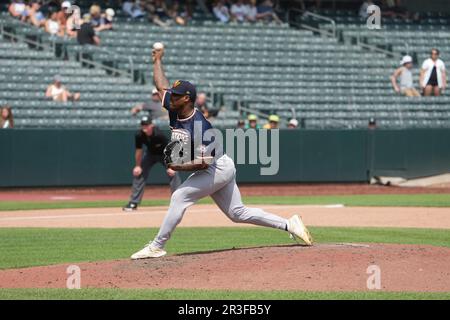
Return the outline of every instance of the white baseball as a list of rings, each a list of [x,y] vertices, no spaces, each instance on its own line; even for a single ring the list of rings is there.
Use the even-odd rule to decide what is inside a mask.
[[[160,50],[164,48],[164,47],[163,43],[159,42],[157,42],[153,44],[153,49],[158,50]]]

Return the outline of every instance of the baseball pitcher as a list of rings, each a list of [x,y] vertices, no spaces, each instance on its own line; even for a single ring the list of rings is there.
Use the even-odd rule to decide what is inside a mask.
[[[171,88],[162,68],[162,59],[165,49],[153,49],[152,53],[155,85],[159,92],[163,107],[169,111],[170,125],[172,132],[172,141],[165,150],[165,157],[168,168],[177,171],[189,171],[193,172],[172,195],[167,213],[157,236],[141,250],[132,255],[131,259],[155,258],[165,256],[164,246],[181,220],[186,210],[200,199],[209,196],[213,199],[223,213],[234,222],[241,223],[247,223],[274,228],[289,232],[293,236],[301,239],[308,245],[312,245],[312,237],[299,216],[295,215],[288,219],[266,212],[261,209],[246,207],[242,202],[240,192],[236,183],[236,170],[233,160],[221,151],[220,141],[216,141],[213,132],[212,126],[194,106],[196,98],[196,89],[190,82],[177,80]]]

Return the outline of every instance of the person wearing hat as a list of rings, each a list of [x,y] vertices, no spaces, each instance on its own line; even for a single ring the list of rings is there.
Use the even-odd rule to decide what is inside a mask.
[[[65,31],[66,26],[68,17],[72,14],[72,10],[71,9],[72,5],[71,2],[67,1],[63,1],[59,10],[57,13],[57,19],[61,29]]]
[[[376,129],[377,125],[376,120],[375,118],[371,117],[368,122],[368,128],[372,130],[375,129]]]
[[[223,152],[223,134],[212,125],[195,106],[197,88],[190,82],[185,80],[176,80],[171,86],[165,75],[162,62],[164,49],[152,49],[153,72],[153,79],[159,93],[163,107],[169,111],[169,123],[172,133],[166,159],[166,167],[178,171],[192,172],[178,189],[172,194],[168,208],[159,231],[155,238],[140,250],[131,255],[132,260],[162,257],[167,254],[164,248],[182,219],[187,209],[200,200],[209,196],[214,200],[220,210],[232,221],[238,223],[245,223],[273,228],[289,233],[293,239],[301,239],[308,245],[312,245],[313,240],[309,232],[299,216],[294,214],[291,218],[287,219],[259,208],[252,208],[244,205],[239,188],[236,183],[237,171],[233,159]]]
[[[128,204],[123,207],[123,211],[131,212],[137,210],[138,206],[141,202],[144,192],[147,179],[150,171],[155,164],[160,163],[165,167],[163,152],[168,143],[168,139],[161,131],[160,133],[148,115],[141,118],[141,128],[135,133],[135,165],[132,171],[133,175],[132,192]],[[181,179],[178,173],[167,167],[166,172],[170,181],[170,188],[172,193],[176,190],[181,183]]]
[[[278,115],[270,115],[268,120],[270,121],[268,123],[264,125],[264,129],[278,129],[279,125],[279,120],[280,120]]]
[[[401,67],[396,70],[391,77],[391,81],[393,88],[395,92],[409,97],[419,97],[420,93],[414,88],[413,79],[412,69],[413,65],[413,60],[411,56],[407,55],[402,58],[400,63]],[[400,86],[398,83],[398,79],[400,79]]]
[[[288,124],[288,128],[291,129],[296,129],[298,127],[298,123],[299,124],[297,119],[291,119]]]
[[[98,26],[95,28],[94,28],[96,32],[99,32],[107,30],[112,30],[113,28],[113,18],[115,15],[115,11],[111,8],[107,8],[109,9],[106,9],[104,14],[101,15],[100,22],[99,26]]]
[[[136,115],[140,112],[144,111],[149,113],[150,116],[154,119],[167,118],[168,116],[168,112],[164,109],[162,107],[161,101],[159,97],[158,90],[155,88],[153,88],[150,100],[151,101],[138,104],[131,109],[131,111],[132,115]]]
[[[54,101],[62,102],[66,102],[70,100],[73,101],[78,101],[80,98],[80,93],[78,92],[72,94],[62,83],[61,77],[58,75],[56,75],[52,84],[49,85],[46,91],[45,95],[47,98],[51,98]]]
[[[247,119],[248,121],[248,125],[247,123],[246,129],[260,129],[260,125],[258,123],[258,117],[254,114],[250,114]]]

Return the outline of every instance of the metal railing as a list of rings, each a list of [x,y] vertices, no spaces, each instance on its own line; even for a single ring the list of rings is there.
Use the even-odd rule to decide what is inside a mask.
[[[134,82],[134,77],[135,71],[133,58],[130,56],[125,56],[129,63],[129,69],[121,69],[114,67],[106,65],[103,63],[85,57],[85,55],[98,53],[102,54],[106,54],[111,56],[111,58],[107,60],[115,61],[125,57],[121,55],[113,53],[103,48],[89,45],[88,47],[85,46],[81,46],[77,53],[78,61],[82,63],[93,67],[102,69],[113,74],[117,74],[123,77],[129,77],[131,80],[131,82]],[[55,44],[57,40],[56,39],[52,41]]]
[[[370,51],[379,53],[384,54],[389,57],[396,58],[401,58],[401,54],[385,48],[380,47],[378,44],[371,44],[363,40],[367,38],[367,37],[360,34],[359,33],[356,37],[356,45],[362,48]],[[375,38],[383,40],[386,48],[390,45],[389,42],[388,37],[378,34],[375,33],[370,35],[370,38],[373,39]],[[407,42],[405,42],[405,47],[408,52],[409,52],[409,46]]]
[[[245,91],[240,93],[239,95],[239,99],[237,102],[238,111],[241,112],[245,112],[254,114],[261,118],[268,119],[270,115],[255,109],[249,108],[242,105],[242,103],[246,101],[244,100],[249,100],[261,102],[267,102],[271,104],[271,106],[275,106],[280,105],[280,103],[274,100],[265,97],[257,96],[251,93],[250,94],[247,90]],[[289,121],[290,120],[287,120],[282,117],[280,117],[280,124],[284,124],[287,125]],[[247,98],[251,98],[249,99],[242,99],[243,95]],[[295,115],[295,111],[294,109],[293,116],[294,117]],[[291,112],[293,111],[291,108]]]
[[[50,46],[50,45],[35,41],[23,35],[18,35],[5,30],[4,22],[0,22],[0,34],[3,38],[5,36],[13,39],[16,41],[25,43],[36,47],[42,50],[54,50],[54,48]]]
[[[336,22],[332,19],[328,17],[320,15],[315,13],[294,8],[288,10],[287,16],[289,24],[297,26],[304,29],[319,33],[323,36],[331,37],[333,38],[337,38],[337,33]],[[330,27],[325,29],[319,27],[313,26],[306,21],[302,21],[309,17],[330,24]],[[300,16],[300,23],[294,19],[294,15],[296,18]]]
[[[123,58],[129,61],[130,68],[127,70],[117,68],[106,65],[100,62],[85,58],[82,53],[85,53],[83,46],[80,45],[82,49],[77,52],[78,61],[86,65],[104,70],[123,77],[129,77],[133,83],[134,81],[134,75],[135,71],[133,58],[130,56],[125,56],[115,53],[113,53],[101,47],[89,46],[89,51],[92,53],[100,53],[108,55],[112,58],[107,60],[116,61]],[[21,35],[9,32],[5,30],[5,23],[0,20],[0,33],[16,40],[17,41],[23,42],[36,47],[42,50],[52,51],[56,59],[56,49],[58,40],[65,40],[62,38],[49,38],[50,42],[48,43],[37,41],[26,37],[26,35]],[[10,22],[17,25],[29,28],[31,25],[16,19],[9,17],[6,19],[14,19]]]
[[[293,8],[288,10],[288,17],[289,23],[300,28],[310,30],[318,33],[323,36],[326,36],[334,38],[338,38],[336,21],[331,18],[307,11],[302,10]],[[381,53],[391,57],[398,58],[400,55],[391,50],[382,48],[375,44],[371,44],[364,41],[365,37],[360,34],[358,34],[356,38],[356,45],[362,48],[375,52]],[[323,22],[329,23],[330,27],[318,26],[313,26],[302,20],[309,17],[310,17]],[[374,33],[369,37],[383,39],[387,47],[388,43],[388,37],[378,34]],[[405,41],[404,46],[405,44],[406,53],[409,54],[410,49],[409,44]],[[297,18],[300,17],[300,23],[294,18]]]

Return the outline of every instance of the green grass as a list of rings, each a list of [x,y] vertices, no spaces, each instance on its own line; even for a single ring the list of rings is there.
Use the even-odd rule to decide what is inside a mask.
[[[128,258],[130,254],[147,242],[156,233],[158,229],[66,229],[13,228],[9,229],[0,229],[0,269],[53,264]],[[244,300],[285,299],[440,299],[450,300],[450,293],[404,293],[376,292],[323,292],[277,291],[260,292],[254,291],[181,290],[175,289],[166,290],[152,289],[86,289],[78,290],[56,289],[0,289],[0,299],[151,299],[200,299],[229,299]],[[225,249],[236,247],[260,246],[292,243],[284,232],[262,228],[178,228],[167,248],[170,254]],[[391,228],[318,228],[311,228],[317,242],[364,242],[422,244],[450,247],[450,230],[407,229]]]
[[[172,289],[168,290],[148,289],[83,289],[79,290],[57,289],[0,289],[0,300],[9,299],[56,299],[60,300],[79,299],[103,299],[107,300],[122,299],[131,299],[135,300],[140,299],[176,300],[180,299],[185,300],[225,299],[240,300],[247,300],[286,299],[290,300],[295,299],[309,300],[340,299],[348,300],[355,299],[411,299],[415,300],[426,299],[433,299],[450,300],[450,293],[434,293],[382,292],[314,292],[292,291],[271,291],[267,292],[255,291],[246,291],[186,290]]]
[[[347,206],[404,206],[437,207],[450,207],[450,194],[413,194],[395,195],[391,194],[389,195],[357,195],[335,196],[256,196],[244,197],[244,202],[248,204],[295,205],[310,205],[343,204]],[[49,209],[70,208],[87,208],[110,207],[115,207],[119,208],[125,204],[127,200],[120,201],[99,201],[81,202],[71,201],[37,202],[14,202],[4,201],[0,202],[0,211],[21,210]],[[169,199],[162,199],[160,200],[144,200],[142,206],[165,206],[169,204]],[[200,201],[199,203],[204,204],[213,203],[211,199],[207,198]]]
[[[78,262],[118,259],[127,258],[154,237],[158,229],[64,229],[17,228],[0,228],[0,269]],[[286,233],[274,229],[258,228],[236,227],[232,228],[181,228],[177,229],[167,247],[169,254],[226,249],[238,247],[263,246],[292,243]],[[422,229],[378,228],[348,228],[317,227],[310,228],[317,243],[339,242],[353,242],[415,244],[426,244],[439,246],[450,247],[450,230]]]

